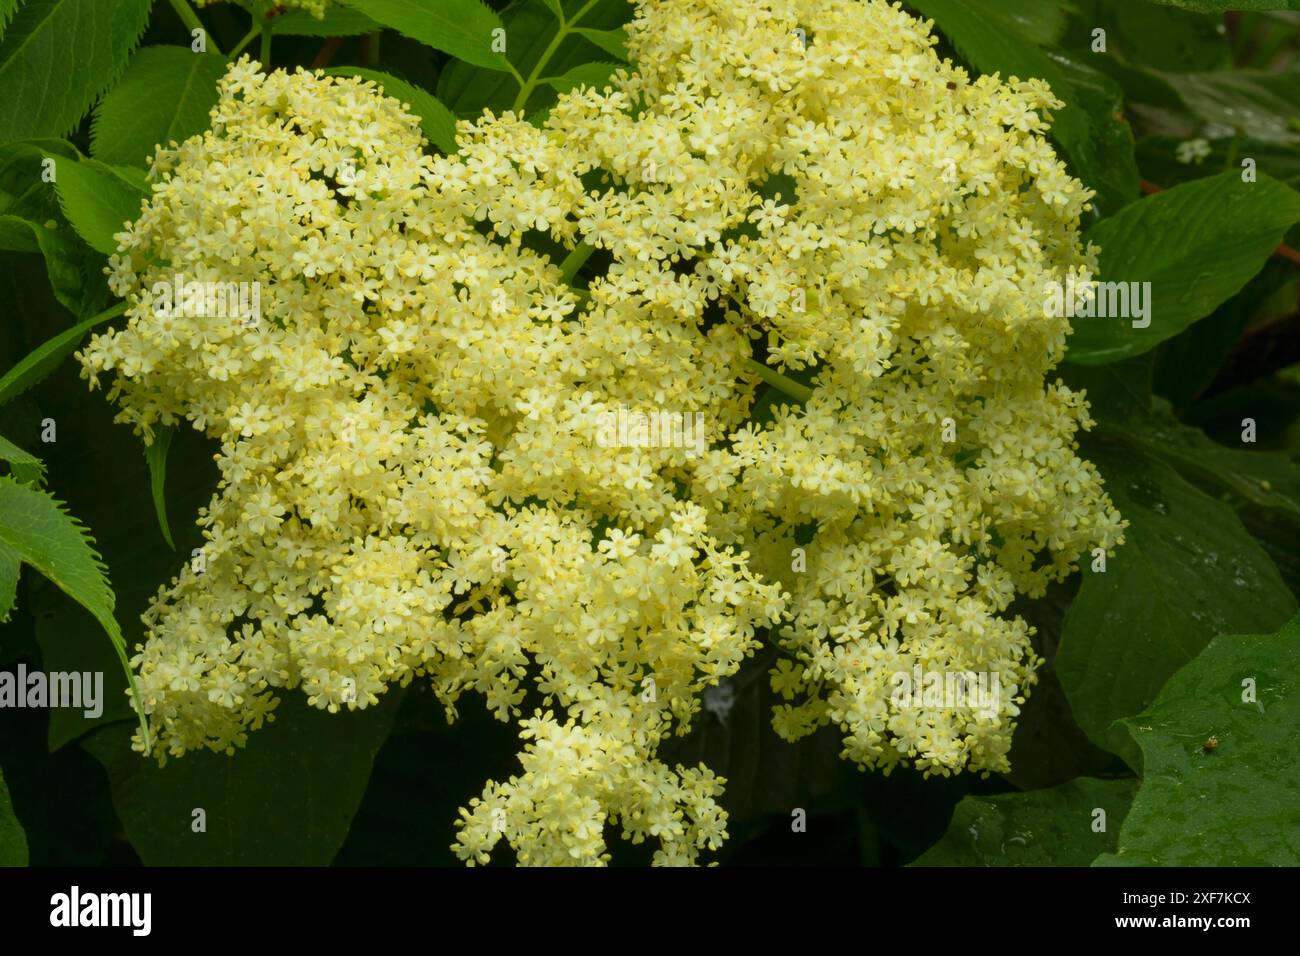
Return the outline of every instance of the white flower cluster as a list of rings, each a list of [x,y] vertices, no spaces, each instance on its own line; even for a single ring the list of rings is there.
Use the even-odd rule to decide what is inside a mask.
[[[110,395],[139,430],[186,420],[220,443],[221,486],[199,520],[207,540],[204,573],[185,567],[148,612],[148,642],[134,661],[159,750],[232,749],[295,687],[321,708],[367,707],[392,684],[426,680],[453,714],[460,694],[477,690],[501,719],[522,718],[521,774],[489,785],[463,814],[457,850],[479,862],[504,838],[526,864],[605,862],[607,827],[635,842],[658,839],[657,863],[689,863],[726,837],[720,780],[704,768],[668,767],[655,756],[663,738],[688,730],[704,689],[733,673],[766,633],[789,652],[771,678],[786,700],[774,725],[792,739],[831,721],[845,731],[845,755],[865,767],[912,761],[928,772],[1004,770],[1015,716],[1036,665],[1025,623],[1005,613],[1011,601],[1069,573],[1085,549],[1118,544],[1123,525],[1072,439],[1088,419],[1083,397],[1044,380],[1063,352],[1068,322],[1042,312],[1043,284],[1093,272],[1076,230],[1090,194],[1070,177],[1044,138],[1053,99],[1043,83],[975,79],[936,57],[927,25],[884,3],[849,0],[663,0],[641,3],[628,35],[637,70],[605,90],[566,93],[539,129],[513,113],[461,123],[455,156],[430,156],[414,117],[363,81],[231,67],[209,131],[155,157],[152,198],[110,262],[112,289],[129,303],[127,327],[96,337],[81,356],[88,377],[114,372]],[[1009,691],[995,714],[890,706],[891,675],[915,668],[993,673]],[[179,273],[200,282],[257,282],[264,319],[256,326],[154,309],[155,285]],[[702,409],[708,450],[599,440],[610,414]],[[805,397],[778,369],[807,378],[810,396],[752,415],[763,378]],[[587,257],[585,288],[556,263]]]

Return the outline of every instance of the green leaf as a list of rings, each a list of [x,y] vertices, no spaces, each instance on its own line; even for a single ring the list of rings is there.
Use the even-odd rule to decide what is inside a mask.
[[[428,140],[449,156],[456,151],[456,119],[449,109],[431,94],[411,84],[383,72],[355,67],[340,67],[327,70],[328,75],[358,77],[375,83],[383,93],[401,102],[403,106],[420,119],[421,128]]]
[[[92,159],[85,159],[74,163],[65,160],[57,163],[56,188],[62,210],[78,234],[94,249],[106,255],[117,251],[117,241],[112,237],[140,216],[144,191],[143,172],[125,167],[110,166]]]
[[[1102,434],[1116,436],[1172,465],[1196,484],[1218,492],[1229,491],[1244,500],[1274,512],[1279,518],[1300,525],[1300,469],[1287,455],[1276,452],[1236,449],[1218,444],[1198,429],[1179,423],[1165,402],[1158,400],[1150,414],[1119,424],[1107,422],[1102,425]]]
[[[377,755],[365,796],[352,822],[345,842],[333,859],[332,866],[436,866],[457,867],[462,865],[450,848],[455,835],[454,822],[470,793],[469,782],[494,778],[503,767],[515,765],[519,741],[514,728],[494,719],[479,696],[462,698],[454,724],[448,724],[445,710],[426,686],[415,683],[404,695],[391,733]],[[446,773],[447,767],[456,767],[456,774]],[[420,794],[418,801],[410,798],[412,793]]]
[[[1067,614],[1056,668],[1079,726],[1097,743],[1133,763],[1137,758],[1125,735],[1111,731],[1113,722],[1148,707],[1165,681],[1218,633],[1271,630],[1295,612],[1296,603],[1269,557],[1249,535],[1232,509],[1199,491],[1165,463],[1138,446],[1105,434],[1081,442],[1084,457],[1095,464],[1105,480],[1106,490],[1129,525],[1125,532],[1126,543],[1108,560],[1105,572],[1093,572],[1087,561],[1079,594]]]
[[[1224,364],[1230,350],[1268,301],[1282,288],[1294,280],[1294,265],[1275,256],[1269,259],[1261,271],[1236,295],[1223,304],[1210,316],[1194,323],[1180,334],[1162,344],[1155,369],[1156,391],[1172,401],[1176,408],[1185,409],[1211,384]]]
[[[1123,112],[1123,92],[1115,81],[1082,61],[1062,53],[1052,53],[1051,57],[1067,80],[1074,104],[1085,112],[1090,128],[1089,140],[1070,147],[1070,154],[1087,183],[1098,192],[1097,202],[1103,214],[1110,215],[1139,198],[1141,179],[1137,165],[1133,132]]]
[[[608,86],[611,75],[624,65],[614,63],[597,61],[580,65],[569,70],[560,76],[546,78],[542,81],[561,94],[579,87],[590,87],[600,90]]]
[[[478,115],[485,107],[500,111],[510,108],[520,87],[514,76],[503,74],[485,74],[469,63],[451,62],[438,76],[437,97],[458,115]],[[538,4],[524,3],[505,11],[504,26],[507,32],[507,57],[520,75],[527,76],[560,28],[552,15]],[[565,40],[553,55],[551,63],[553,69],[568,68],[560,61],[568,44],[580,45],[576,39]]]
[[[80,154],[72,144],[60,139],[46,138],[0,144],[0,213],[16,216],[40,223],[59,215],[58,203],[51,184],[42,178],[46,168],[45,160],[51,157],[56,164],[60,159],[76,160]]]
[[[82,264],[85,260],[81,246],[65,223],[53,220],[40,224],[16,216],[0,215],[0,249],[11,251],[39,251],[43,257],[51,288],[59,302],[75,314],[80,314],[86,294],[86,279],[83,275]]]
[[[166,462],[173,434],[173,428],[169,426],[159,426],[154,429],[153,441],[145,446],[145,456],[149,467],[151,491],[159,527],[168,546],[176,550],[168,524],[165,495]]]
[[[90,109],[97,97],[115,82],[146,26],[151,0],[29,0],[20,7],[0,41],[0,88],[5,91],[0,103],[0,141],[64,135],[71,131]]]
[[[459,116],[477,115],[485,108],[500,112],[511,108],[520,88],[512,75],[486,74],[465,63],[454,62],[447,65],[439,77],[437,92],[439,99]],[[508,9],[503,17],[508,39],[507,55],[518,73],[525,77],[530,76],[560,28],[554,17],[538,3],[524,3]],[[548,75],[559,75],[592,59],[591,43],[578,34],[579,27],[570,27],[570,35],[560,41],[544,68]],[[634,9],[624,0],[599,0],[579,20],[583,28],[622,32],[618,28],[628,20]],[[543,85],[524,107],[530,117],[540,112],[544,97],[555,97],[553,91]]]
[[[559,21],[564,21],[565,15],[560,0],[542,0]]]
[[[282,14],[269,21],[272,33],[276,34],[323,37],[352,36],[381,31],[383,26],[358,11],[344,8],[329,9],[321,19],[303,11],[293,11]]]
[[[629,60],[626,31],[619,29],[606,30],[587,28],[578,28],[572,31],[625,63]]]
[[[345,5],[406,36],[479,67],[508,72],[509,66],[505,56],[492,50],[495,29],[503,29],[501,18],[479,0],[343,0]]]
[[[94,615],[113,640],[121,638],[118,626],[113,616],[114,598],[103,566],[86,530],[48,493],[18,482],[8,476],[0,476],[0,550],[33,567]]]
[[[1138,145],[1139,163],[1147,179],[1166,187],[1211,175],[1220,170],[1241,169],[1241,162],[1247,158],[1254,160],[1257,170],[1294,189],[1300,190],[1300,152],[1292,145],[1285,145],[1229,136],[1207,140],[1210,152],[1201,162],[1184,163],[1177,160],[1177,148],[1190,134],[1178,136],[1146,136]]]
[[[1300,88],[1300,68],[1281,72],[1267,72],[1251,70],[1218,71],[1197,73],[1169,73],[1164,76],[1175,88],[1186,105],[1204,120],[1222,127],[1226,136],[1235,131],[1246,137],[1263,143],[1292,146],[1300,143],[1300,106],[1296,102],[1295,91]]]
[[[0,623],[7,623],[16,604],[16,595],[21,566],[21,562],[18,556],[7,550],[0,548]]]
[[[114,612],[114,596],[103,563],[93,548],[89,534],[51,495],[18,482],[9,477],[0,477],[0,549],[9,565],[18,560],[32,567],[93,615],[112,641],[124,670],[129,674],[125,645]],[[147,741],[148,733],[141,712],[140,728]]]
[[[1087,29],[1087,47],[1091,56],[1091,30],[1100,28],[1106,31],[1106,52],[1093,58],[1102,69],[1119,60],[1148,69],[1181,72],[1216,69],[1227,64],[1228,48],[1225,34],[1220,32],[1222,20],[1166,6],[1159,6],[1149,3],[1115,3],[1110,0],[1085,0],[1080,19]]]
[[[0,379],[0,406],[5,404],[43,379],[57,368],[74,349],[89,330],[126,311],[126,303],[119,304],[68,329],[45,342],[27,355]]]
[[[1135,779],[1106,780],[1082,777],[1050,789],[985,796],[967,796],[957,805],[947,832],[941,840],[910,865],[919,867],[940,866],[1086,866],[1102,853],[1113,850],[1123,821],[1138,786]],[[1094,830],[1105,820],[1103,832]],[[1104,810],[1104,819],[1097,811]]]
[[[9,22],[20,4],[21,0],[0,0],[0,39],[2,39]]]
[[[76,148],[62,139],[39,139],[0,145],[0,250],[39,252],[43,256],[50,286],[59,302],[76,316],[86,316],[88,308],[93,309],[105,288],[102,276],[102,261],[97,254],[88,251],[69,225],[60,209],[54,185],[43,180],[46,161],[61,162],[75,161],[78,155]]]
[[[994,7],[996,15],[1013,23],[1019,32],[1028,39],[1038,45],[1049,45],[1061,40],[1067,25],[1066,9],[1068,5],[1054,0],[1000,0]]]
[[[217,83],[226,70],[226,58],[210,53],[196,53],[182,46],[151,46],[140,49],[131,60],[120,82],[103,99],[97,108],[92,126],[91,153],[100,161],[111,164],[144,165],[157,147],[181,142],[209,126],[209,110],[217,103]]]
[[[394,688],[374,708],[334,715],[307,705],[300,690],[287,690],[270,723],[248,735],[247,745],[230,756],[203,751],[171,759],[162,767],[130,750],[129,729],[121,724],[101,729],[81,742],[107,769],[114,803],[131,843],[147,865],[323,866],[329,864],[345,837],[367,787],[374,758],[389,732],[402,692]],[[194,833],[194,809],[205,810],[206,832]]]
[[[45,465],[42,461],[0,435],[0,459],[9,463],[14,479],[20,483],[31,485],[38,485],[43,482],[44,478]]]
[[[1261,269],[1289,227],[1300,221],[1300,194],[1262,174],[1257,183],[1243,183],[1237,171],[1187,183],[1142,199],[1089,229],[1085,239],[1100,246],[1100,282],[1149,283],[1149,327],[1135,329],[1127,318],[1075,317],[1066,360],[1089,365],[1111,362],[1148,351],[1210,313],[1235,294]]]
[[[1019,790],[1037,790],[1062,784],[1081,776],[1111,776],[1122,764],[1115,756],[1097,747],[1078,726],[1056,673],[1055,664],[1066,612],[1077,594],[1079,582],[1074,578],[1049,584],[1046,594],[1038,598],[1018,597],[1007,613],[1023,620],[1034,629],[1034,649],[1046,662],[1037,674],[1037,681],[1020,710],[1008,756],[1010,768],[1001,777]]]
[[[1247,503],[1272,512],[1274,518],[1295,524],[1300,523],[1300,466],[1285,454],[1249,446],[1220,444],[1196,427],[1179,422],[1168,400],[1151,394],[1152,359],[1149,353],[1124,362],[1103,366],[1068,366],[1062,376],[1071,389],[1085,392],[1098,425],[1095,435],[1102,440],[1127,444],[1152,457],[1160,459],[1207,493],[1235,499],[1234,503]],[[1240,414],[1233,426],[1234,438],[1240,435]],[[1289,413],[1293,417],[1300,412],[1299,405]]]
[[[951,41],[964,58],[983,73],[1001,73],[1005,79],[1013,75],[1023,79],[1033,76],[1046,80],[1061,99],[1067,83],[1048,58],[1018,27],[1011,19],[1000,16],[996,10],[981,9],[971,0],[910,0],[909,4],[936,25]]]
[[[1275,515],[1266,510],[1248,505],[1238,508],[1238,515],[1249,532],[1275,563],[1284,581],[1293,594],[1300,595],[1300,550],[1295,547],[1296,535],[1293,525],[1276,521]]]
[[[14,813],[8,789],[2,773],[0,773],[0,866],[9,867],[22,867],[28,865],[28,850],[26,836],[21,824]]]
[[[1230,49],[1231,61],[1237,68],[1260,68],[1270,70],[1284,68],[1294,61],[1295,30],[1300,21],[1296,12],[1265,11],[1234,17],[1236,30],[1224,31],[1224,39]],[[1215,63],[1211,68],[1220,66]],[[1215,18],[1206,18],[1213,22]]]
[[[1282,372],[1270,379],[1259,380],[1221,391],[1199,401],[1187,410],[1187,421],[1204,431],[1215,440],[1229,447],[1242,448],[1243,419],[1250,418],[1256,422],[1257,440],[1254,447],[1287,452],[1300,462],[1300,381],[1295,380],[1295,366],[1290,373]]]
[[[1229,11],[1253,11],[1300,10],[1300,0],[1151,0],[1153,2],[1203,13],[1221,13]]]
[[[70,510],[95,529],[96,545],[115,585],[116,613],[127,647],[134,648],[146,638],[141,615],[151,607],[159,587],[172,579],[204,541],[194,521],[199,509],[210,504],[219,476],[213,458],[214,446],[192,429],[176,426],[167,457],[166,498],[169,523],[176,549],[172,551],[149,526],[155,511],[150,470],[136,437],[114,420],[115,410],[108,402],[89,400],[75,368],[68,364],[40,395],[42,413],[58,420],[60,441],[45,447],[48,468]],[[90,722],[79,712],[62,708],[51,711],[47,737],[52,751],[102,725],[132,717],[125,676],[117,671],[111,648],[99,636],[85,611],[36,578],[29,588],[29,607],[44,666],[49,670],[100,670],[105,673],[104,714]]]
[[[1143,754],[1143,781],[1119,836],[1118,852],[1097,860],[1098,865],[1215,866],[1300,866],[1300,763],[1294,759],[1300,744],[1300,617],[1295,617],[1274,635],[1218,636],[1169,681],[1146,711],[1122,722]],[[1205,744],[1213,737],[1217,745],[1208,753]]]
[[[1152,390],[1154,354],[1148,353],[1111,364],[1094,366],[1076,365],[1063,365],[1056,370],[1071,390],[1085,392],[1093,419],[1109,424],[1114,421],[1124,422],[1131,418],[1149,414],[1153,399]]]

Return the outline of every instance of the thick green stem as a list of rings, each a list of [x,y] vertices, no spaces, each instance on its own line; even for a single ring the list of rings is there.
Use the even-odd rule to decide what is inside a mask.
[[[572,285],[573,280],[587,260],[594,251],[594,247],[583,240],[571,251],[561,264],[562,280],[565,284]]]
[[[131,702],[138,718],[145,755],[153,750],[153,743],[149,732],[148,719],[128,657],[125,641],[121,637],[113,641],[115,652],[124,670],[128,685]]]
[[[751,358],[748,362],[749,368],[763,379],[766,383],[801,403],[805,403],[813,395],[813,390],[793,380],[756,360]],[[743,304],[732,295],[728,295],[729,300],[739,308],[744,309]]]
[[[261,26],[255,23],[240,41],[227,57],[228,61],[234,61],[252,41],[255,38],[261,33]]]
[[[42,380],[69,354],[73,352],[85,333],[99,324],[125,312],[128,303],[121,302],[47,340],[26,355],[0,378],[0,407]]]
[[[805,403],[812,397],[813,390],[751,358],[747,360],[748,369],[755,373],[769,385],[798,402]]]
[[[197,15],[186,0],[170,0],[171,5],[186,28],[192,31],[201,30],[205,33],[207,45],[211,52],[221,55],[221,51],[215,43]]]
[[[269,72],[270,68],[272,37],[272,33],[270,27],[264,24],[261,31],[261,37],[259,57],[263,70]]]
[[[517,113],[523,110],[535,89],[543,72],[560,45],[587,12],[599,1],[589,0],[574,15],[571,19],[560,23],[554,36],[534,66],[527,79],[522,83],[520,91],[511,109]]]

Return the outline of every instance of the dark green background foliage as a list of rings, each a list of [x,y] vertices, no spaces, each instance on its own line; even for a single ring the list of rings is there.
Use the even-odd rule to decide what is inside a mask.
[[[893,865],[1300,864],[1300,617],[1300,252],[1300,3],[1295,0],[909,0],[908,7],[936,23],[941,52],[979,73],[1042,77],[1067,105],[1055,115],[1052,138],[1075,174],[1098,193],[1086,236],[1101,247],[1102,280],[1151,282],[1159,325],[1137,330],[1125,322],[1080,323],[1059,376],[1089,393],[1097,425],[1081,442],[1129,525],[1126,542],[1101,574],[1089,566],[1039,600],[1018,602],[1047,664],[1019,722],[1009,775],[924,780],[912,771],[866,775],[841,762],[834,732],[789,745],[771,733],[767,651],[729,681],[735,703],[723,718],[707,710],[695,732],[667,748],[670,762],[705,763],[726,777],[731,836],[722,862]],[[516,734],[468,700],[454,727],[419,682],[363,713],[331,718],[289,694],[272,723],[234,757],[192,754],[161,769],[126,750],[134,723],[120,657],[141,637],[140,612],[198,540],[192,517],[216,484],[210,448],[188,429],[145,451],[100,396],[88,393],[68,357],[92,327],[117,317],[102,272],[119,224],[137,215],[152,146],[203,131],[229,54],[247,49],[278,67],[315,66],[374,79],[418,113],[432,149],[455,151],[455,119],[515,107],[541,118],[560,90],[603,82],[627,57],[618,27],[632,15],[624,0],[344,0],[319,21],[254,0],[193,10],[180,0],[0,0],[0,436],[0,666],[105,672],[107,707],[96,722],[69,710],[0,709],[0,864],[451,864],[454,814],[488,779],[515,772]],[[615,863],[646,863],[649,851],[610,836]],[[46,157],[60,159],[57,187],[39,178]],[[808,810],[808,832],[791,832],[792,808]],[[493,52],[487,37],[504,27],[508,53]],[[207,52],[191,50],[192,28],[207,30]],[[207,833],[192,832],[191,812],[206,810]],[[58,441],[41,441],[44,420],[57,421]]]

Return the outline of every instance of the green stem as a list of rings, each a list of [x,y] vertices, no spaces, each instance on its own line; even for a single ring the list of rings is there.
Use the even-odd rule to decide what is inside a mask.
[[[795,381],[750,357],[748,364],[750,370],[759,375],[766,383],[801,403],[805,403],[813,395],[813,390]],[[738,308],[744,309],[743,304],[732,295],[727,296]]]
[[[561,264],[562,280],[565,284],[571,285],[575,276],[594,251],[594,247],[584,240],[578,243]]]
[[[212,52],[221,55],[221,51],[194,11],[186,0],[170,0],[170,4],[188,30],[202,30],[207,37],[207,44]]]
[[[124,639],[119,636],[116,640],[112,640],[116,654],[124,670],[128,684],[132,706],[138,718],[146,756],[151,753],[153,745],[143,704],[130,664]]]
[[[554,36],[544,51],[527,78],[522,84],[519,93],[512,106],[512,112],[521,112],[535,89],[544,69],[560,45],[585,14],[599,1],[589,0],[574,15],[571,20],[561,22]]]
[[[812,396],[813,390],[776,371],[754,359],[750,358],[747,362],[748,369],[759,376],[766,383],[791,398],[801,403],[806,403]]]
[[[268,25],[263,24],[261,31],[261,37],[259,58],[264,71],[269,72],[270,67],[272,32]]]
[[[127,307],[127,302],[121,302],[47,340],[26,355],[0,378],[0,407],[45,378],[73,351],[87,332],[99,324],[125,312]]]
[[[261,31],[261,26],[255,23],[240,41],[227,57],[228,61],[234,61]]]

